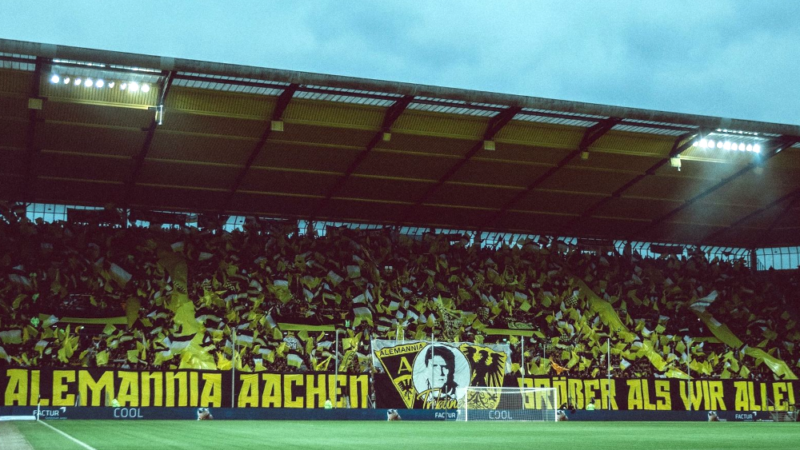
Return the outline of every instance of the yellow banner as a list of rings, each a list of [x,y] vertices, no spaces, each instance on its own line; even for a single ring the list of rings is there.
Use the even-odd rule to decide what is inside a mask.
[[[165,371],[138,371],[91,369],[40,369],[12,368],[0,370],[0,391],[3,400],[1,406],[110,406],[115,398],[121,407],[231,407],[232,397],[236,408],[322,408],[328,398],[339,407],[369,408],[369,374],[300,373],[296,374],[266,373],[236,373],[232,384],[233,372],[185,370]]]

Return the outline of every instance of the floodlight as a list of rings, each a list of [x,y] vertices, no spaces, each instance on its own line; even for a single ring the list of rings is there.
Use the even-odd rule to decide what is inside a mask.
[[[82,80],[80,78],[76,78],[74,82],[74,83],[76,86],[80,86],[82,84]]]
[[[69,84],[71,80],[69,77],[65,77],[63,80],[64,85],[65,84]]]
[[[114,88],[115,87],[115,83],[114,81],[110,81],[108,84],[109,89],[110,88]]]
[[[128,84],[126,83],[122,83],[120,87],[121,90],[126,90],[128,86]]]
[[[87,78],[84,83],[85,86],[88,87],[92,87],[94,83],[92,79]]]
[[[724,145],[725,144],[721,141],[718,141],[717,143],[717,147],[718,149],[722,149]]]
[[[745,151],[746,149],[746,145],[744,143],[740,143],[739,146],[739,150],[741,151]]]
[[[150,91],[150,85],[145,83],[141,87],[142,92],[147,93]]]
[[[130,92],[138,92],[140,87],[138,83],[134,82],[132,82],[129,84],[129,88]]]
[[[753,145],[751,144],[747,144],[746,149],[746,151],[751,152],[753,151]]]
[[[714,148],[716,144],[714,140],[709,139],[708,142],[708,148]]]
[[[731,143],[727,141],[725,143],[724,141],[723,148],[726,150],[731,150]]]
[[[702,148],[706,148],[708,147],[708,143],[707,139],[701,139],[699,142],[698,146]]]
[[[53,74],[50,80],[51,82],[51,83],[55,84],[60,82],[60,78],[57,74]]]
[[[102,88],[105,84],[104,80],[100,79],[95,82],[95,86],[98,88]]]
[[[760,153],[761,149],[761,146],[759,144],[755,144],[753,147],[753,151],[757,153]]]

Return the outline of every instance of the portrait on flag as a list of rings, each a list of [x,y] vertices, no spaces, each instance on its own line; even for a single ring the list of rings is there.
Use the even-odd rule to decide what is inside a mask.
[[[380,369],[378,379],[388,380],[401,399],[406,408],[424,408],[441,409],[456,408],[459,400],[458,396],[464,392],[463,388],[470,386],[480,386],[497,387],[503,386],[505,375],[511,371],[510,348],[508,344],[447,343],[443,342],[372,340],[374,366]]]
[[[465,387],[469,385],[471,378],[470,366],[465,356],[457,350],[452,349],[448,346],[439,344],[432,344],[427,346],[417,356],[414,361],[413,374],[414,386],[417,392],[427,398],[440,400],[449,399],[456,399],[456,391],[458,387]]]

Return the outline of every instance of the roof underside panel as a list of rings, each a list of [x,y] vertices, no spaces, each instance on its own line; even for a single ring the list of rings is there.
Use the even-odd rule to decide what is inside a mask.
[[[335,173],[343,173],[347,168],[350,162],[359,153],[360,148],[353,146],[337,146],[321,144],[311,144],[277,140],[284,136],[279,136],[274,140],[270,140],[255,160],[251,169],[258,169],[291,170],[298,173],[297,177],[303,177],[302,173],[330,172]]]
[[[94,205],[101,206],[116,203],[122,198],[124,188],[123,184],[90,180],[39,177],[36,181],[33,195],[37,202],[88,205]]]

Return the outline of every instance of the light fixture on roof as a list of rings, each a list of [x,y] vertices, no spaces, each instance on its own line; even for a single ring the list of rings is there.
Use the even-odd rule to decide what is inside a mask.
[[[76,78],[74,81],[74,83],[76,86],[80,86],[82,84],[82,80],[80,78]]]
[[[672,157],[670,159],[670,165],[675,168],[679,171],[681,171],[681,160],[680,155],[676,155],[678,156]]]
[[[84,86],[87,87],[92,87],[94,84],[93,80],[89,78],[87,78],[84,83]]]
[[[700,139],[695,146],[699,148],[710,149],[723,149],[729,151],[754,152],[759,153],[761,149],[761,145],[742,142],[726,141],[722,140],[716,141],[712,139]]]
[[[70,77],[66,77],[63,79],[63,83],[65,84],[69,84],[71,80]]]
[[[53,74],[50,79],[51,83],[55,84],[60,82],[60,78],[59,75],[55,74]]]
[[[105,84],[104,80],[100,79],[99,79],[95,82],[95,86],[98,88],[102,88]]]
[[[150,85],[145,83],[146,84],[142,84],[141,89],[142,92],[147,93],[150,91]]]
[[[129,84],[129,88],[130,92],[138,92],[140,87],[138,83],[134,82],[132,82]]]
[[[116,83],[114,81],[110,81],[108,84],[108,88],[114,88]]]
[[[128,85],[128,84],[124,82],[120,85],[120,89],[124,91],[125,90],[127,89]]]

